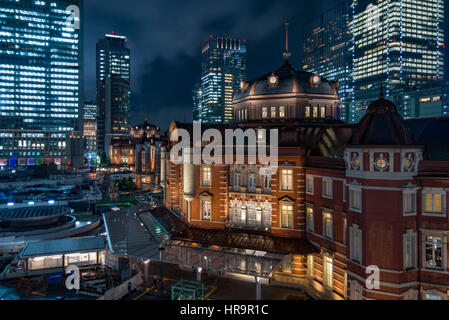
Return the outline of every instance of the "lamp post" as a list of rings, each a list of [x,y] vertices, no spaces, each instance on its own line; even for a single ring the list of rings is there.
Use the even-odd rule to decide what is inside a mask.
[[[162,290],[164,289],[163,284],[163,254],[165,249],[163,245],[164,244],[160,244],[159,248],[160,256],[160,274],[161,282],[160,289]]]

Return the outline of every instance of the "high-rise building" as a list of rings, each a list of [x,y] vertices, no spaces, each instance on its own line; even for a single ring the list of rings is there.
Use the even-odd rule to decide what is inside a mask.
[[[98,152],[102,154],[108,154],[110,141],[116,136],[121,136],[129,134],[130,119],[130,49],[128,46],[126,37],[113,34],[108,34],[97,43],[97,92],[98,114],[99,118],[98,125],[98,143],[97,141]]]
[[[84,151],[85,157],[89,160],[97,160],[97,118],[98,110],[97,105],[91,102],[86,102],[84,105],[84,124],[83,128],[84,138]]]
[[[411,112],[404,101],[403,91],[410,88],[423,86],[442,81],[444,77],[444,50],[445,46],[444,27],[444,0],[353,0],[351,8],[351,20],[350,29],[352,36],[353,88],[354,94],[350,112],[350,121],[357,121],[364,115],[369,102],[374,100],[379,93],[381,80],[385,82],[385,94],[398,105],[398,110],[404,118],[409,118]]]
[[[202,94],[201,88],[201,84],[199,83],[197,84],[196,84],[194,89],[193,90],[192,94],[193,108],[193,121],[201,121],[201,92]]]
[[[33,165],[51,161],[61,165],[70,162],[66,148],[66,142],[61,140],[69,137],[71,132],[80,132],[82,128],[82,110],[83,74],[82,70],[83,52],[83,21],[82,17],[83,7],[83,0],[58,0],[46,1],[24,0],[0,0],[0,129],[5,130],[5,134],[10,136],[8,147],[3,144],[0,155],[11,167]],[[34,138],[44,139],[46,143],[34,142]]]
[[[304,51],[303,56],[303,69],[309,72],[316,73],[330,80],[339,80],[340,93],[343,102],[342,111],[342,118],[345,119],[349,110],[349,104],[352,100],[351,96],[352,92],[351,69],[352,65],[350,57],[348,53],[351,42],[349,29],[350,17],[350,0],[345,0],[332,8],[311,20],[303,26],[303,47]]]
[[[221,123],[233,121],[233,115],[232,102],[234,94],[239,88],[241,82],[245,79],[246,71],[246,41],[235,40],[210,36],[203,47],[202,54],[201,104],[201,120],[205,123]]]

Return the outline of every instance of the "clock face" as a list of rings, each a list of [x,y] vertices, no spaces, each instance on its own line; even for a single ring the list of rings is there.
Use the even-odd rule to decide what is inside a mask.
[[[276,84],[277,80],[277,77],[275,76],[270,76],[269,81],[271,84]]]
[[[315,75],[312,80],[314,84],[319,84],[320,82],[320,77],[316,75]]]

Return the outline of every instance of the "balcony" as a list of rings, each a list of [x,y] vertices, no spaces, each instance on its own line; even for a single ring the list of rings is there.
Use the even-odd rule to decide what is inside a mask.
[[[257,187],[253,188],[236,186],[230,186],[229,188],[231,193],[246,194],[251,194],[258,195],[262,194],[269,195],[271,194],[271,187],[270,189],[261,187]]]

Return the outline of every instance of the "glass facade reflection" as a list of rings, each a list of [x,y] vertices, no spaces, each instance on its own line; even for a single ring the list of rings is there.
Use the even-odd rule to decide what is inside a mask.
[[[308,22],[303,27],[304,32],[303,37],[304,41],[303,46],[304,51],[303,60],[303,69],[306,71],[316,73],[324,77],[329,80],[339,80],[340,86],[340,94],[343,102],[342,111],[342,118],[346,119],[349,111],[349,104],[352,100],[351,61],[349,54],[350,38],[349,28],[350,18],[350,1],[346,0]]]
[[[202,64],[201,97],[200,101],[201,109],[201,121],[205,123],[216,123],[231,122],[233,119],[233,112],[232,103],[234,94],[239,88],[241,81],[245,79],[246,73],[246,46],[245,41],[235,40],[223,38],[216,38],[211,36],[203,47],[202,56]]]
[[[0,0],[0,127],[4,129],[21,129],[67,131],[79,130],[80,120],[81,66],[81,29],[76,29],[74,22],[70,21],[71,11],[67,11],[67,7],[71,5],[81,6],[81,0],[60,0],[46,1],[24,0]]]
[[[407,112],[404,108],[403,93],[404,87],[417,87],[435,82],[443,81],[444,75],[444,0],[380,0],[376,1],[362,0],[354,0],[351,7],[352,17],[350,28],[352,35],[352,48],[354,99],[350,112],[350,121],[358,121],[364,114],[369,103],[378,97],[380,89],[380,80],[383,79],[385,83],[385,95],[395,103],[403,116],[408,117]]]

